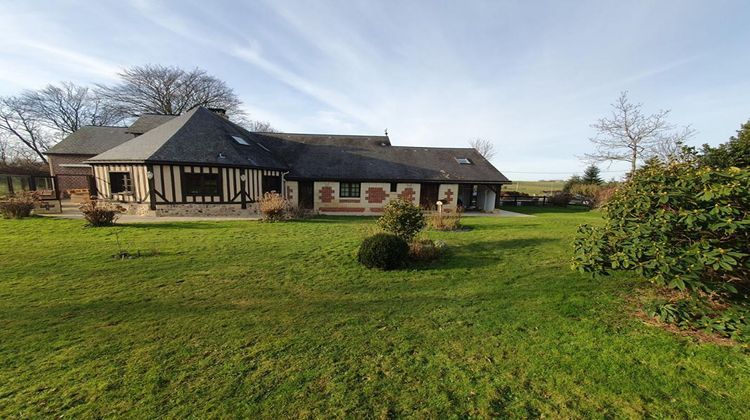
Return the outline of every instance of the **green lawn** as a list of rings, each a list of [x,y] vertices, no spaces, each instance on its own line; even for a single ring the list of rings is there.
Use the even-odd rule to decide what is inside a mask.
[[[642,282],[624,275],[597,281],[569,270],[570,241],[578,223],[599,221],[596,213],[522,208],[535,218],[465,218],[472,231],[428,234],[447,241],[452,253],[439,263],[393,272],[370,271],[359,266],[353,259],[358,243],[373,225],[373,219],[325,218],[281,224],[250,222],[173,223],[96,229],[84,228],[81,221],[41,219],[0,222],[0,417],[199,417],[441,417],[498,416],[595,417],[737,417],[750,411],[750,358],[743,348],[701,344],[645,324],[633,316],[627,295]],[[148,256],[130,260],[114,260],[116,236],[129,251],[143,250]]]

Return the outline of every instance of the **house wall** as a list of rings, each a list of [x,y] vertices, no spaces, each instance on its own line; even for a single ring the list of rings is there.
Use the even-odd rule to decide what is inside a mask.
[[[94,165],[93,170],[99,197],[115,201],[126,203],[148,203],[150,192],[146,165],[140,164],[127,164],[123,165]],[[133,188],[132,193],[126,194],[112,194],[109,179],[109,172],[129,172],[132,180]]]
[[[438,192],[438,196],[440,201],[442,201],[443,205],[442,207],[444,212],[455,212],[457,208],[458,193],[459,189],[459,184],[440,184]]]
[[[298,181],[286,181],[285,197],[292,205],[297,206],[299,205],[298,198]]]
[[[69,197],[68,190],[77,189],[89,189],[89,177],[94,174],[91,168],[67,167],[60,166],[63,164],[83,164],[85,160],[94,155],[81,155],[67,154],[65,155],[48,155],[47,157],[51,176],[57,176],[57,188],[64,197]]]
[[[404,198],[416,204],[419,204],[420,184],[416,183],[398,183],[395,193],[390,191],[390,183],[379,183],[365,182],[361,183],[361,192],[359,198],[343,198],[339,196],[339,182],[315,181],[314,186],[314,210],[324,214],[362,214],[377,215],[382,213],[384,207],[389,201],[399,198]]]
[[[262,198],[262,182],[263,176],[281,177],[280,171],[225,167],[189,165],[94,165],[95,178],[100,192],[100,197],[125,204],[129,214],[154,214],[158,216],[253,216],[258,214],[257,202]],[[187,173],[206,173],[219,174],[221,179],[221,187],[218,195],[188,195],[183,192],[182,176]],[[133,194],[112,194],[109,182],[109,172],[130,172],[133,183]],[[149,170],[153,175],[153,180],[148,179]],[[282,193],[286,187],[282,178]],[[149,186],[153,184],[153,192]]]

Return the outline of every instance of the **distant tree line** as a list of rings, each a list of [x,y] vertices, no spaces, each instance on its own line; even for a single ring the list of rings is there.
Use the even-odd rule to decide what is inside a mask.
[[[69,82],[48,85],[41,89],[24,91],[17,95],[0,97],[0,165],[20,165],[26,162],[41,161],[46,163],[44,152],[67,135],[86,125],[99,126],[111,126],[124,125],[139,115],[147,113],[178,115],[196,106],[202,106],[226,109],[229,118],[252,131],[275,131],[269,122],[250,120],[242,108],[242,102],[231,88],[223,81],[198,68],[187,70],[172,66],[147,65],[132,67],[122,70],[116,83],[85,86]]]

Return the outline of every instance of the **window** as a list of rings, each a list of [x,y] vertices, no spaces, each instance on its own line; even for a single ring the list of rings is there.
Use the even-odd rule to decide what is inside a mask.
[[[345,182],[341,182],[340,185],[340,194],[339,194],[341,198],[359,198],[360,196],[361,184],[359,183]]]
[[[462,158],[456,157],[455,159],[459,164],[464,165],[468,165],[472,164],[471,160],[467,158]]]
[[[268,192],[274,192],[281,193],[281,176],[271,176],[263,175],[262,180],[262,191],[264,194]]]
[[[132,181],[131,176],[129,172],[110,172],[109,177],[111,189],[111,193],[116,194],[127,194],[132,193]]]
[[[249,144],[244,138],[237,136],[232,136],[232,137],[237,143],[242,145],[249,146]]]
[[[185,173],[183,176],[183,188],[186,195],[209,196],[219,196],[220,192],[221,178],[219,174],[197,173]]]
[[[397,192],[398,188],[397,187],[398,184],[394,182],[390,183],[390,192]]]

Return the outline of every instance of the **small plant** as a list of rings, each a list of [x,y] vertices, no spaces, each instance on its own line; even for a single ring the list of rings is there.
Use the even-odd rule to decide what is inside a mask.
[[[425,218],[421,208],[406,200],[392,200],[385,206],[383,214],[378,220],[377,223],[382,229],[395,235],[407,242],[411,241],[426,225]]]
[[[358,255],[358,261],[367,267],[372,268],[377,268],[385,270],[390,270],[402,266],[405,262],[409,255],[409,246],[405,240],[395,235],[385,233],[381,233],[369,237],[364,240],[360,247]]]
[[[445,250],[445,242],[441,241],[435,241],[428,239],[423,239],[421,240],[415,240],[409,244],[409,255],[411,259],[419,261],[430,261],[439,258]]]
[[[454,213],[447,213],[438,211],[431,214],[428,219],[427,224],[430,229],[444,231],[450,231],[459,230],[461,227],[460,221],[461,223],[462,212],[458,211]]]
[[[284,199],[281,195],[275,192],[268,192],[270,193],[265,193],[259,203],[260,209],[264,220],[269,221],[281,221],[285,219],[290,208],[288,200]]]
[[[34,192],[21,192],[4,198],[0,202],[0,212],[4,218],[11,218],[20,219],[25,217],[29,217],[35,206],[35,205],[38,200],[38,195]]]
[[[85,219],[90,227],[97,227],[110,226],[114,225],[120,213],[122,213],[126,210],[122,206],[94,199],[87,199],[79,208],[83,214]]]

